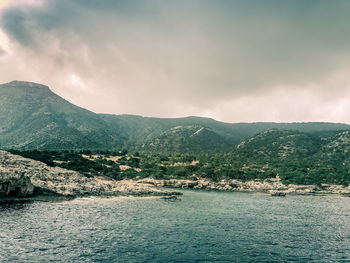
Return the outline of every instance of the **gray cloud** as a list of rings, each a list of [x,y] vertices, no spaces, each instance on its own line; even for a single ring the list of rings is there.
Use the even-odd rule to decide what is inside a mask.
[[[285,121],[322,120],[350,122],[348,118],[337,105],[343,99],[349,86],[350,59],[349,1],[305,0],[231,1],[189,0],[169,1],[153,0],[115,1],[73,0],[44,0],[39,5],[24,1],[16,2],[0,11],[0,29],[8,38],[8,50],[0,45],[7,55],[0,57],[0,65],[11,65],[11,71],[7,69],[0,71],[0,81],[5,82],[11,78],[29,80],[49,84],[53,90],[76,104],[98,112],[127,113],[156,116],[207,115],[227,121]],[[343,112],[349,108],[343,103]]]

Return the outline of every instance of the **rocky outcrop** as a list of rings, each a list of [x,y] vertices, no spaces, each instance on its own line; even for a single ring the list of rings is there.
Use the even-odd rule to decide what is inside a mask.
[[[0,197],[25,197],[33,195],[34,187],[29,178],[29,177],[25,176],[24,173],[7,173],[3,168],[2,170],[0,166]]]
[[[325,184],[320,186],[310,185],[295,185],[291,184],[287,185],[283,184],[279,178],[273,178],[262,180],[243,181],[232,179],[215,182],[206,179],[190,180],[180,180],[176,179],[164,180],[156,180],[151,178],[148,178],[138,181],[142,183],[145,183],[159,187],[164,187],[188,189],[214,190],[225,191],[232,191],[255,192],[278,193],[281,195],[288,194],[304,195],[313,194],[339,194],[345,196],[350,196],[350,186],[346,187],[341,185],[327,185]]]
[[[263,192],[267,192],[271,190],[277,190],[284,191],[289,188],[283,184],[282,184],[280,180],[274,179],[262,181],[254,180],[256,181],[248,181],[244,182],[239,180],[230,179],[232,180],[222,180],[218,182],[211,181],[206,179],[192,180],[179,180],[175,179],[165,180],[158,180],[147,178],[140,181],[140,182],[149,184],[154,185],[158,187],[168,187],[188,189],[216,190],[229,191],[240,191]]]
[[[77,172],[57,167],[50,167],[43,163],[16,155],[11,154],[5,151],[0,151],[0,186],[3,192],[9,194],[15,194],[25,195],[32,194],[34,189],[34,194],[49,195],[57,195],[70,197],[87,196],[91,195],[98,196],[132,195],[139,196],[147,196],[152,195],[156,196],[179,195],[180,193],[163,189],[158,189],[149,184],[145,184],[129,180],[118,181],[103,177],[96,177],[88,178]]]
[[[282,197],[286,196],[286,192],[272,190],[268,192],[271,194],[269,195],[273,196],[277,196]]]

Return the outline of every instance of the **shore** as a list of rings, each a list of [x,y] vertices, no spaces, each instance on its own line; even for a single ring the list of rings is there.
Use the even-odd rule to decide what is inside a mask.
[[[146,178],[138,181],[138,183],[152,185],[161,188],[165,187],[169,188],[182,189],[214,190],[221,191],[259,192],[268,193],[277,196],[292,195],[309,195],[316,194],[321,195],[336,194],[350,197],[350,186],[346,187],[342,185],[335,185],[323,184],[319,186],[315,185],[296,185],[292,184],[286,185],[278,178],[272,178],[264,180],[242,181],[233,179],[227,180],[222,180],[218,182],[211,181],[206,179],[190,180],[171,179],[167,180],[158,180],[150,178]]]
[[[48,199],[72,199],[77,197],[94,196],[167,196],[181,195],[180,192],[173,191],[156,187],[147,183],[143,183],[130,180],[123,180],[121,181],[113,180],[107,177],[87,177],[75,171],[68,170],[58,167],[51,167],[41,162],[8,153],[4,151],[0,151],[0,200],[16,200],[25,198],[32,199],[43,198],[43,200]]]
[[[176,199],[175,196],[182,195],[181,192],[169,190],[169,188],[180,189],[214,190],[223,191],[260,192],[271,194],[275,196],[296,195],[306,195],[317,194],[321,195],[332,194],[336,194],[350,197],[350,187],[339,185],[288,185],[283,184],[279,178],[272,178],[264,180],[242,181],[233,179],[216,182],[203,178],[198,178],[195,180],[173,179],[165,180],[158,180],[150,178],[135,180],[123,180],[119,181],[104,177],[97,176],[93,177],[87,177],[75,171],[68,170],[58,167],[50,167],[43,163],[6,152],[0,150],[0,202],[6,202],[24,200],[39,200],[43,201],[70,200],[77,197],[98,196],[104,197],[119,196],[158,196],[167,199]]]

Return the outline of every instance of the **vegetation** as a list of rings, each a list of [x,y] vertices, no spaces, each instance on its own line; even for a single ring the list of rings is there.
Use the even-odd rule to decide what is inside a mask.
[[[10,83],[0,85],[0,149],[15,149],[11,152],[44,162],[51,166],[57,166],[78,171],[87,176],[102,175],[117,179],[150,177],[161,178],[187,178],[202,177],[218,180],[225,178],[245,180],[270,178],[278,176],[286,183],[305,184],[317,184],[328,183],[345,185],[349,183],[350,159],[350,124],[323,123],[225,123],[206,118],[193,117],[169,119],[151,118],[129,115],[96,114],[72,104],[53,93],[48,87],[38,84],[14,81]]]
[[[348,185],[350,181],[350,132],[330,132],[318,134],[313,134],[291,131],[272,130],[263,132],[244,141],[228,152],[193,154],[186,153],[180,154],[169,154],[149,152],[137,152],[129,153],[125,150],[117,152],[105,151],[24,151],[11,150],[16,154],[42,161],[52,166],[58,166],[78,171],[88,176],[102,175],[117,179],[152,177],[158,179],[178,178],[183,179],[206,178],[216,181],[223,179],[233,179],[246,180],[274,178],[278,175],[284,183],[301,184],[339,184]]]
[[[230,151],[237,144],[243,140],[255,135],[260,132],[276,128],[280,130],[296,130],[310,133],[350,129],[350,125],[331,123],[226,123],[207,118],[194,117],[178,118],[152,118],[130,115],[119,115],[97,114],[71,104],[51,91],[48,87],[38,84],[15,81],[10,83],[0,85],[0,148],[5,149],[32,150],[36,149],[61,151],[66,150],[117,150],[123,148],[133,151],[154,152],[166,154],[180,153],[178,154],[205,152],[218,153]]]

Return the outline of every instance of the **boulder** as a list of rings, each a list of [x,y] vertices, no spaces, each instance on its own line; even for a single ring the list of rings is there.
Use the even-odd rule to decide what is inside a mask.
[[[270,191],[270,195],[273,196],[277,196],[282,197],[286,196],[286,192],[276,191]]]
[[[168,195],[170,196],[165,196],[161,197],[161,199],[168,200],[178,200],[178,197],[174,195]]]
[[[0,172],[0,196],[7,197],[26,197],[32,195],[34,190],[34,187],[29,177],[25,176],[25,174],[23,173],[12,173]]]

